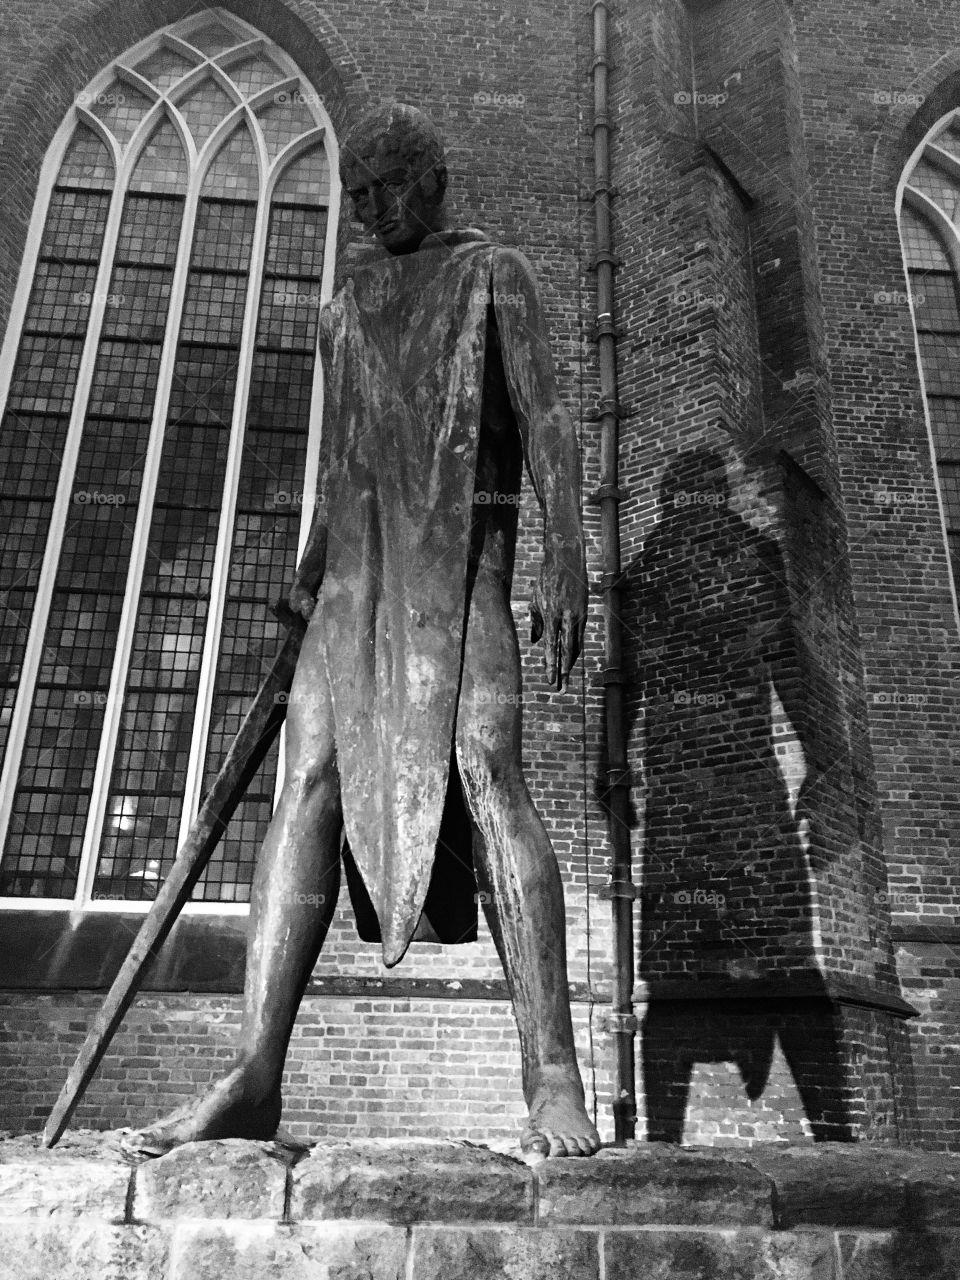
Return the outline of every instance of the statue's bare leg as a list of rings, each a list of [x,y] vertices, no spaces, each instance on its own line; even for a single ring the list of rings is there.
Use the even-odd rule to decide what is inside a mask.
[[[465,647],[463,680],[458,710],[456,749],[466,800],[477,829],[474,849],[485,914],[503,964],[517,1020],[522,1055],[523,1089],[530,1117],[520,1139],[524,1152],[555,1156],[592,1155],[600,1146],[599,1134],[587,1114],[573,1039],[567,978],[563,889],[555,854],[529,794],[521,769],[520,661],[516,634],[502,576],[481,567],[473,592]]]
[[[281,1079],[288,1043],[302,995],[329,928],[339,891],[341,815],[339,779],[336,770],[329,691],[318,642],[317,627],[311,627],[305,638],[291,692],[286,721],[285,779],[280,799],[258,858],[252,894],[243,1014],[237,1056],[233,1068],[201,1098],[127,1138],[124,1146],[140,1154],[159,1154],[185,1142],[223,1137],[272,1138],[281,1114]]]

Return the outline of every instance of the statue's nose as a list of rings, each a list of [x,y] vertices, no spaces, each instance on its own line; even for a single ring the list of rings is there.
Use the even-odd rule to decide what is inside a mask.
[[[389,208],[393,201],[392,194],[385,188],[375,188],[372,193],[372,203],[375,213],[379,216]]]

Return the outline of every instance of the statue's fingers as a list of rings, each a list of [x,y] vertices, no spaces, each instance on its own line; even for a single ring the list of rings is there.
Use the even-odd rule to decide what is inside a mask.
[[[549,645],[548,644],[547,676],[548,683],[554,688],[561,688],[561,666],[563,635],[563,626],[562,619],[555,614],[552,614],[548,631]]]

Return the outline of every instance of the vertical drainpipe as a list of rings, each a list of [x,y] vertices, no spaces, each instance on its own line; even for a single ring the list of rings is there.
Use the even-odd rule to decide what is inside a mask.
[[[594,0],[591,9],[593,21],[593,57],[591,69],[594,99],[593,122],[594,159],[595,265],[597,276],[597,338],[600,379],[599,417],[601,432],[600,486],[588,499],[600,507],[604,630],[604,702],[605,710],[606,798],[612,853],[610,882],[600,892],[612,902],[615,947],[612,1010],[605,1023],[616,1045],[614,1116],[616,1142],[621,1144],[636,1135],[635,1044],[637,1021],[633,1011],[634,960],[633,906],[636,890],[631,878],[631,853],[628,806],[629,775],[626,757],[623,697],[619,504],[623,495],[618,486],[619,407],[613,313],[613,272],[619,261],[611,251],[610,117],[608,91],[608,40],[609,12],[607,0]]]

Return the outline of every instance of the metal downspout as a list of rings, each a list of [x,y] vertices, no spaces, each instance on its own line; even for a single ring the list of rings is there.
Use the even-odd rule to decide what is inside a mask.
[[[609,10],[606,0],[595,0],[591,7],[593,22],[593,57],[591,71],[593,84],[594,198],[597,287],[597,337],[600,381],[599,418],[601,429],[600,486],[589,500],[599,505],[601,522],[602,576],[604,627],[604,690],[607,776],[605,789],[612,853],[610,882],[600,892],[612,902],[615,947],[612,1008],[606,1027],[614,1036],[616,1047],[614,1115],[616,1142],[621,1144],[635,1136],[636,1119],[635,1072],[635,1039],[637,1023],[633,1010],[634,961],[633,906],[636,890],[631,878],[631,854],[628,803],[629,772],[626,758],[623,695],[619,505],[623,495],[618,487],[619,407],[616,362],[616,334],[613,321],[613,272],[619,261],[611,251],[610,117],[608,91],[608,44]]]

